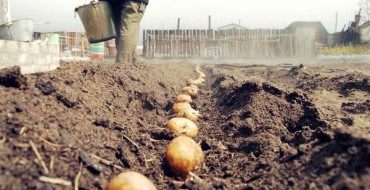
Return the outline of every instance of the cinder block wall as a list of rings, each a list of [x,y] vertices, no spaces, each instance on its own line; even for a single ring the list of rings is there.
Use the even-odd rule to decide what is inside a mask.
[[[50,71],[56,69],[59,65],[60,60],[59,55],[60,54],[59,45],[48,45],[39,43],[31,42],[22,42],[14,41],[0,40],[0,69],[2,68],[14,66],[18,65],[21,69],[22,74],[26,74]]]

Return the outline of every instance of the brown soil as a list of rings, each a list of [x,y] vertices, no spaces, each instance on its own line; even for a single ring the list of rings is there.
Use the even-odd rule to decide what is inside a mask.
[[[370,65],[366,63],[323,63],[293,66],[289,64],[271,66],[240,64],[199,64],[207,76],[206,83],[200,86],[201,94],[191,105],[203,114],[204,118],[197,123],[201,131],[195,139],[201,146],[205,154],[205,164],[195,172],[202,180],[191,178],[184,182],[172,175],[165,162],[164,153],[167,145],[175,135],[164,129],[164,124],[173,116],[171,109],[175,99],[188,79],[198,77],[193,63],[172,63],[132,65],[115,65],[107,62],[75,62],[63,63],[59,69],[49,73],[30,75],[21,75],[18,67],[0,71],[0,189],[74,189],[77,184],[80,189],[104,189],[110,179],[122,171],[131,170],[141,172],[152,180],[159,189],[312,189],[370,189],[370,86],[369,79]],[[42,176],[63,179],[67,184],[46,183]]]

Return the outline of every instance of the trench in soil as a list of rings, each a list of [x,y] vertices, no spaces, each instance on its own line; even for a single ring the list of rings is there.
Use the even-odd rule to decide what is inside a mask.
[[[75,184],[74,180],[82,167],[78,184],[81,189],[104,189],[110,179],[124,170],[134,170],[142,173],[151,179],[159,189],[317,189],[334,188],[365,189],[370,187],[369,180],[370,153],[369,122],[369,77],[359,72],[334,72],[305,66],[279,67],[234,65],[222,64],[200,64],[207,76],[205,84],[201,85],[199,97],[193,101],[192,107],[200,111],[204,117],[197,123],[200,130],[199,135],[193,139],[200,144],[205,154],[205,163],[195,173],[204,181],[194,180],[182,181],[171,173],[164,159],[165,148],[174,135],[163,127],[172,116],[171,108],[187,79],[196,77],[195,64],[186,63],[178,64],[138,65],[120,66],[108,64],[78,63],[66,63],[56,71],[44,74],[23,76],[16,72],[4,71],[12,76],[10,85],[1,85],[0,115],[2,127],[0,131],[0,171],[1,189],[72,189]],[[41,182],[40,175],[71,181],[71,186]],[[46,165],[46,169],[34,153],[33,142]]]

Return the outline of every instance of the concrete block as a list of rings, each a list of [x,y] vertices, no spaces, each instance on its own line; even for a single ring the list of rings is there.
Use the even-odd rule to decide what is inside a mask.
[[[0,40],[0,51],[3,51],[4,50],[5,42],[4,40]]]
[[[50,70],[50,66],[48,65],[26,65],[21,67],[21,73],[24,74],[38,73],[42,72],[46,72]]]
[[[34,69],[33,65],[24,65],[26,66],[22,66],[21,69],[21,73],[24,74],[29,74],[34,73]]]
[[[60,52],[59,47],[59,45],[51,45],[51,53],[59,53]]]
[[[0,68],[11,67],[11,66],[20,65],[22,74],[28,74],[32,73],[45,72],[58,68],[60,60],[59,55],[59,46],[57,45],[34,44],[27,42],[8,41],[4,40],[0,40]]]
[[[58,62],[57,64],[53,64],[49,65],[50,67],[50,69],[51,71],[57,69],[60,65]]]
[[[3,68],[11,66],[14,66],[15,65],[15,61],[18,57],[19,56],[15,53],[1,52],[0,53],[0,69]]]
[[[19,51],[23,53],[25,53],[29,52],[30,48],[30,43],[19,43],[19,47],[17,51]]]
[[[58,56],[52,56],[52,60],[51,63],[54,64],[58,64],[59,66],[60,60],[59,54]]]
[[[18,56],[18,63],[20,66],[24,65],[28,63],[30,58],[29,54],[25,53],[19,53]]]
[[[18,42],[14,41],[6,41],[5,44],[6,42],[5,50],[8,52],[17,52],[19,51],[19,47]]]
[[[48,46],[44,44],[42,44],[39,46],[40,50],[39,48],[40,53],[49,53],[47,52]]]
[[[50,65],[48,64],[46,65],[38,65],[37,68],[37,72],[45,72],[50,71]]]
[[[49,64],[50,64],[54,63],[52,61],[52,55],[46,55],[45,58],[46,58],[46,62]]]
[[[39,54],[40,52],[40,45],[36,44],[31,44],[30,49],[30,53],[35,54]]]
[[[34,55],[33,58],[33,64],[38,65],[47,65],[51,63],[48,63],[46,59],[47,55]]]

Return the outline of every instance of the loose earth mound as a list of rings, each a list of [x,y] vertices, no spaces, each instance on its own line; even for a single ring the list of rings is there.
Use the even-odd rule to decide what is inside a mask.
[[[205,163],[193,173],[198,176],[183,181],[172,174],[164,158],[166,147],[175,135],[165,128],[166,122],[174,116],[171,109],[187,80],[196,78],[195,63],[174,63],[131,65],[115,65],[108,62],[65,62],[59,69],[48,73],[29,75],[21,75],[18,67],[0,70],[0,189],[88,189],[105,189],[109,181],[122,171],[131,170],[140,172],[152,180],[158,189],[370,189],[370,85],[369,81],[370,65],[366,63],[320,63],[313,65],[292,65],[286,64],[270,66],[241,64],[199,64],[206,75],[206,82],[199,86],[201,95],[190,104],[198,111],[204,116],[198,123],[199,135],[193,139],[200,144],[205,154]]]

